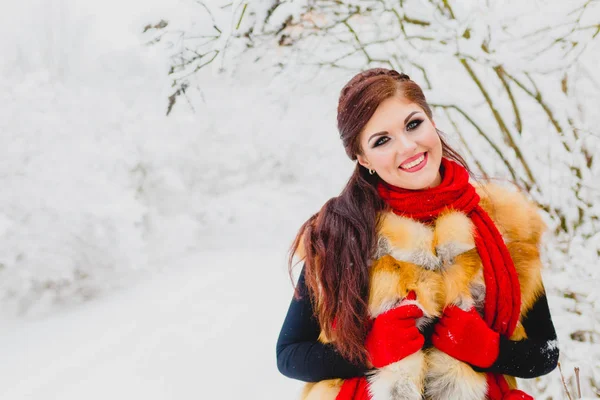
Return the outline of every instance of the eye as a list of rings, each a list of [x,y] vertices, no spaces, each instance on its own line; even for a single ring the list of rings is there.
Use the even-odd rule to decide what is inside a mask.
[[[384,136],[382,137],[381,137],[374,142],[373,147],[374,148],[386,143],[389,139],[388,137]]]
[[[416,119],[409,122],[406,127],[408,131],[410,131],[415,129],[424,121],[421,119]]]

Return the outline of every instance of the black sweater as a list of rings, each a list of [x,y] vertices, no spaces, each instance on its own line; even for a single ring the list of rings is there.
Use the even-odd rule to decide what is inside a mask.
[[[307,382],[314,382],[335,378],[348,378],[365,375],[367,368],[363,365],[354,365],[342,357],[331,344],[324,344],[317,341],[321,330],[313,309],[304,279],[304,270],[302,270],[298,282],[298,288],[301,299],[292,299],[278,339],[276,348],[278,369],[285,376]],[[500,373],[522,378],[531,378],[547,374],[556,367],[559,355],[556,333],[551,318],[546,296],[544,292],[538,299],[522,321],[528,338],[520,341],[513,341],[501,335],[499,357],[491,367],[484,369],[473,367],[476,371]],[[424,333],[426,341],[424,347],[431,346],[430,337],[434,327],[432,323]]]

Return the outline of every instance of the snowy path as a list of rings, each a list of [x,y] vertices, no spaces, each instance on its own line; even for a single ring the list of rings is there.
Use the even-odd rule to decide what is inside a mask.
[[[291,286],[286,275],[284,257],[266,251],[210,252],[187,258],[168,272],[164,272],[127,290],[41,320],[12,322],[0,332],[0,343],[7,347],[2,352],[0,398],[9,400],[26,399],[205,399],[283,399],[294,398],[301,385],[280,375],[276,369],[274,347],[278,332],[291,295]],[[262,282],[262,287],[248,287],[249,282]]]

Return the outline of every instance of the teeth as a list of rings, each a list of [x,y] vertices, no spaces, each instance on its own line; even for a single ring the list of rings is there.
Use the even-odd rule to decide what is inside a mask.
[[[401,165],[401,168],[405,169],[409,169],[421,163],[424,159],[424,153],[422,156],[412,162],[405,164]]]

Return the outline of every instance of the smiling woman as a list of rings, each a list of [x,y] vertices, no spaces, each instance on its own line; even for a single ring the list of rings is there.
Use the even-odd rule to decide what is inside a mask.
[[[354,76],[341,91],[338,107],[338,128],[348,157],[357,161],[353,175],[340,195],[331,199],[302,226],[291,248],[290,274],[294,256],[305,262],[277,344],[277,365],[284,375],[309,382],[302,399],[413,399],[512,400],[532,398],[517,388],[514,377],[531,378],[553,371],[559,358],[556,337],[541,278],[539,245],[544,226],[535,206],[521,194],[492,184],[471,183],[469,170],[463,158],[446,143],[434,123],[432,113],[419,86],[406,75],[388,69],[371,69]]]
[[[442,144],[433,121],[419,105],[400,95],[394,95],[381,103],[360,134],[360,141],[363,153],[357,155],[358,161],[361,165],[379,175],[384,181],[396,186],[414,190],[436,187],[441,181],[441,176],[439,171],[442,155]]]

